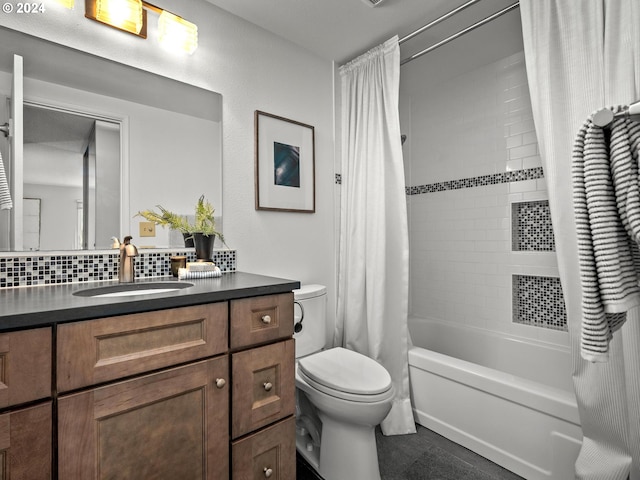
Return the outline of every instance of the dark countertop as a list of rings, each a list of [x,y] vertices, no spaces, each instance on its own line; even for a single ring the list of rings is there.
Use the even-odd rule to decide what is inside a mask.
[[[67,322],[201,304],[255,296],[284,293],[300,287],[300,282],[296,281],[241,272],[223,274],[216,278],[183,280],[194,285],[189,288],[158,294],[103,298],[96,298],[76,296],[72,293],[80,290],[117,284],[117,281],[61,284],[48,286],[20,287],[0,289],[0,332],[50,325]],[[139,280],[135,283],[146,283],[178,281],[172,277]]]

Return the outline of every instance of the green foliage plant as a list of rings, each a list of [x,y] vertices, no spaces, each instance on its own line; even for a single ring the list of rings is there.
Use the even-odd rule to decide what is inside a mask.
[[[215,230],[214,209],[213,205],[201,195],[195,207],[195,219],[193,223],[188,222],[187,217],[173,213],[160,205],[155,205],[159,212],[154,210],[143,210],[138,212],[135,216],[140,216],[157,225],[180,231],[182,234],[192,235],[196,233],[200,233],[205,236],[218,236],[221,240],[226,245],[223,235],[219,232]]]

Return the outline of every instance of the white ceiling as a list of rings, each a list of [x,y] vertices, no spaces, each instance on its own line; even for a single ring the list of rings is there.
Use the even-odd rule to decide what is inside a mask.
[[[311,51],[322,57],[343,64],[397,34],[401,38],[446,13],[467,2],[467,0],[385,0],[376,7],[370,7],[368,0],[206,0],[217,6]],[[515,2],[517,0],[482,0],[439,25],[403,45],[402,59]]]

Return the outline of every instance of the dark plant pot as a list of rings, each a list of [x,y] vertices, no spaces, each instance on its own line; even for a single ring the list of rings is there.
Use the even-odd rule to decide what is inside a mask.
[[[196,255],[197,260],[211,260],[215,237],[214,235],[207,236],[201,233],[193,233],[193,237],[195,245]]]
[[[192,248],[195,246],[194,241],[192,234],[188,233],[183,233],[184,243],[186,248]]]

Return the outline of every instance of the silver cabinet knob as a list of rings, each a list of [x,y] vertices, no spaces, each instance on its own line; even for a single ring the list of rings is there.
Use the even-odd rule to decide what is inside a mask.
[[[269,391],[273,388],[273,386],[271,382],[266,382],[262,385],[264,386],[264,390],[268,392]]]
[[[219,389],[223,388],[226,384],[226,380],[222,378],[218,378],[215,380],[216,386]]]
[[[261,317],[261,321],[265,324],[267,324],[267,325],[271,323],[271,316],[269,315],[264,315]]]
[[[270,478],[272,476],[273,472],[274,471],[270,468],[266,467],[263,470],[265,479],[266,478]]]

